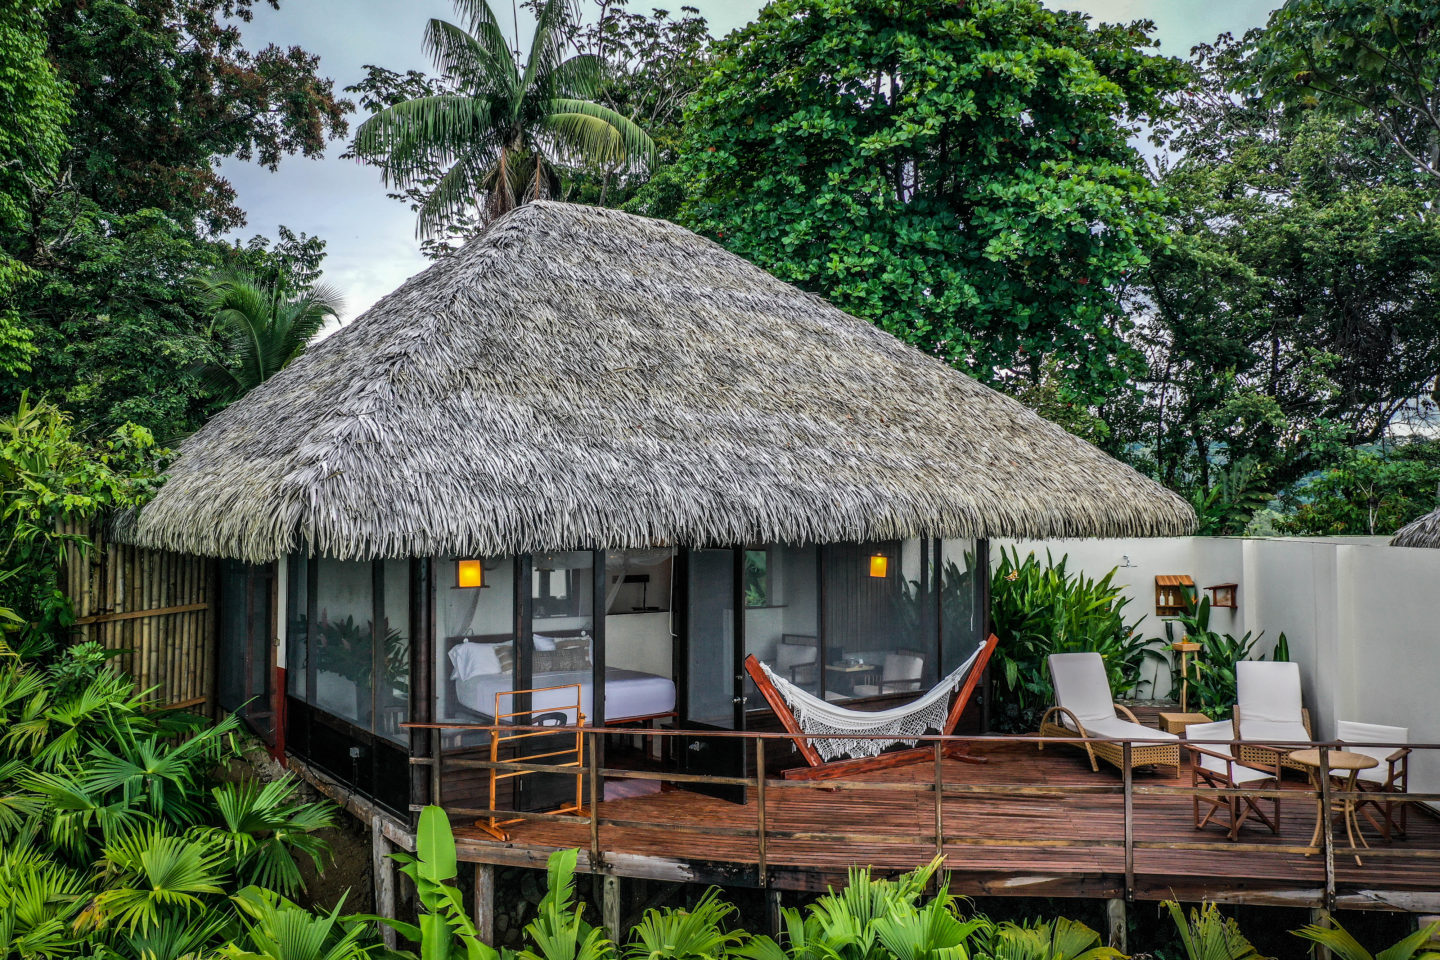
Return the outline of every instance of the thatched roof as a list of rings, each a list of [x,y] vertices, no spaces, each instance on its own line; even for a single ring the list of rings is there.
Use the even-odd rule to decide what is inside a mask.
[[[541,201],[515,210],[456,253],[424,271],[212,420],[185,442],[164,486],[131,526],[127,538],[142,545],[260,562],[301,547],[350,558],[538,552],[556,549],[754,542],[828,542],[927,536],[1075,537],[1185,534],[1195,522],[1186,502],[1010,399],[676,225],[602,209]]]
[[[1390,542],[1391,546],[1433,548],[1440,548],[1440,508],[1400,528]]]

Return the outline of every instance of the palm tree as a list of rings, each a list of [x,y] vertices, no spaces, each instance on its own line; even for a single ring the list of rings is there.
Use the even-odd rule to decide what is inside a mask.
[[[336,289],[322,283],[292,294],[282,286],[263,283],[251,274],[241,271],[226,271],[200,280],[202,297],[213,320],[213,328],[221,343],[217,356],[201,370],[202,381],[210,390],[233,397],[244,394],[281,370],[303,352],[307,344],[330,318],[337,317],[343,308],[343,300]]]
[[[487,0],[453,0],[465,27],[434,18],[426,26],[425,45],[439,70],[454,82],[455,90],[394,104],[371,117],[356,131],[355,154],[381,166],[386,184],[402,189],[426,186],[433,170],[445,168],[419,209],[420,235],[432,236],[450,219],[475,205],[484,218],[493,218],[529,200],[547,197],[559,189],[555,163],[579,162],[614,168],[652,159],[655,144],[631,119],[595,102],[601,78],[601,59],[592,55],[564,56],[569,42],[566,0],[545,0],[539,12],[529,54],[523,65],[508,45]]]

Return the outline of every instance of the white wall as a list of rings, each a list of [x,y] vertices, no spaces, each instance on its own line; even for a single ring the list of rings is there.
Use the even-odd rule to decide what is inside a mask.
[[[1164,574],[1190,574],[1199,587],[1221,582],[1238,582],[1237,610],[1213,610],[1211,628],[1239,636],[1248,630],[1264,633],[1256,652],[1267,655],[1282,631],[1288,636],[1292,659],[1300,664],[1305,697],[1319,738],[1333,738],[1337,719],[1409,726],[1411,742],[1440,743],[1440,713],[1433,708],[1440,693],[1440,550],[1393,548],[1385,538],[1192,538],[996,542],[992,557],[998,562],[999,547],[1018,547],[1022,558],[1032,549],[1042,558],[1048,548],[1055,559],[1068,554],[1070,569],[1096,578],[1118,566],[1115,581],[1133,601],[1127,610],[1133,619],[1144,613],[1139,632],[1148,636],[1163,636],[1163,626],[1154,613],[1154,576]],[[1440,792],[1440,751],[1420,751],[1411,758],[1412,792]],[[1132,567],[1120,566],[1127,554]]]

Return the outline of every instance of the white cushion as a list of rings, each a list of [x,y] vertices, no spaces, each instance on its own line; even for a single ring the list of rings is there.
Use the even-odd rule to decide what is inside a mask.
[[[556,639],[552,636],[541,634],[533,634],[534,650],[537,651],[549,652],[556,650]]]
[[[1185,739],[1192,741],[1223,741],[1219,743],[1208,743],[1202,745],[1207,749],[1223,753],[1232,752],[1230,745],[1234,738],[1233,724],[1228,721],[1218,721],[1205,723],[1192,723],[1187,725],[1185,729]]]
[[[1082,720],[1087,734],[1093,737],[1111,739],[1152,740],[1179,740],[1177,735],[1155,729],[1114,716],[1112,711],[1112,716],[1108,718],[1099,718],[1092,720]]]
[[[1367,747],[1362,744],[1369,743],[1402,744],[1409,743],[1408,727],[1395,726],[1349,721],[1338,721],[1336,739],[1344,744],[1346,750],[1375,758],[1380,763],[1377,767],[1359,771],[1356,777],[1365,781],[1383,784],[1389,779],[1388,758],[1399,746]]]
[[[1228,773],[1235,785],[1255,784],[1262,781],[1273,780],[1275,774],[1262,771],[1236,763],[1228,765]],[[1198,754],[1199,764],[1202,768],[1223,776],[1227,774],[1227,765],[1225,761],[1219,758],[1205,754]]]
[[[913,689],[920,689],[918,683],[923,674],[925,660],[924,657],[912,654],[890,653],[885,658],[881,677],[885,681],[895,681],[912,680],[917,681]],[[902,689],[897,683],[889,689]],[[904,687],[903,689],[912,689],[911,687]]]
[[[1116,719],[1113,700],[1100,654],[1092,652],[1050,654],[1048,661],[1055,692],[1057,704],[1069,709],[1088,729],[1095,720]]]
[[[1299,666],[1293,662],[1240,661],[1236,663],[1237,695],[1242,723],[1251,720],[1301,723],[1302,699]]]
[[[494,644],[477,643],[466,640],[451,647],[448,654],[453,667],[451,679],[461,681],[477,676],[500,674],[501,667]]]
[[[1208,723],[1188,724],[1185,731],[1186,739],[1192,741],[1225,741],[1198,744],[1203,750],[1233,756],[1233,725],[1226,721]],[[1238,764],[1227,765],[1223,759],[1205,754],[1197,754],[1198,764],[1203,769],[1223,775],[1230,775],[1236,785],[1253,783],[1274,778],[1273,774]]]
[[[1242,709],[1240,727],[1240,740],[1267,744],[1286,743],[1308,743],[1312,740],[1299,720],[1286,722],[1253,719],[1249,719]]]

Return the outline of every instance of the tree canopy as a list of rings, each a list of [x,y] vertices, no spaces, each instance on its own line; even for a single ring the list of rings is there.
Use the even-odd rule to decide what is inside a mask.
[[[1150,24],[1090,25],[1081,15],[1051,11],[1030,0],[981,0],[961,6],[936,0],[899,4],[882,0],[779,0],[717,46],[715,67],[687,108],[680,164],[685,183],[681,219],[786,280],[816,292],[900,337],[993,383],[1038,382],[1048,365],[1067,396],[1093,404],[1124,391],[1139,357],[1122,336],[1127,325],[1118,297],[1165,233],[1162,199],[1130,142],[1142,121],[1161,112],[1186,75],[1178,62],[1151,54]]]
[[[1432,387],[1440,362],[1439,288],[1440,228],[1430,208],[1434,193],[1394,144],[1373,124],[1303,107],[1295,108],[1253,96],[1254,37],[1197,49],[1197,76],[1175,123],[1169,144],[1178,158],[1162,166],[1159,182],[1173,203],[1169,242],[1157,245],[1131,293],[1138,324],[1134,337],[1150,361],[1139,408],[1111,416],[1126,441],[1140,445],[1137,457],[1171,487],[1213,486],[1212,470],[1250,458],[1274,490],[1323,465],[1336,446],[1372,443],[1384,437],[1395,419]]]

